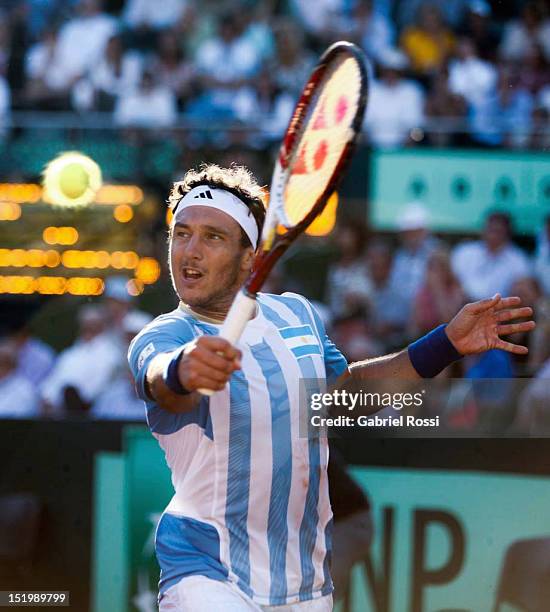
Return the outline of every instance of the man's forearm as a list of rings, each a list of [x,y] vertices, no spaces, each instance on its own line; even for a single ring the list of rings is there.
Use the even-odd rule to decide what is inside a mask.
[[[413,380],[420,379],[419,375],[413,366],[409,357],[407,348],[399,352],[354,363],[349,366],[349,373],[353,378],[362,379],[384,379],[397,378]]]
[[[164,380],[164,371],[173,354],[168,353],[156,356],[151,362],[147,370],[146,379],[146,388],[149,394],[156,402],[160,407],[170,412],[179,413],[185,413],[194,409],[200,401],[200,395],[197,391],[185,396],[178,394],[169,389]]]
[[[396,353],[352,364],[349,368],[350,375],[359,379],[380,378],[389,378],[415,380],[421,378],[431,378],[435,376],[452,363],[462,356],[450,340],[446,332],[446,325],[442,324],[401,351]]]

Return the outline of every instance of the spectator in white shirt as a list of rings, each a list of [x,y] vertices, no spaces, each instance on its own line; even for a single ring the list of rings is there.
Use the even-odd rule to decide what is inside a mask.
[[[44,76],[46,84],[51,90],[69,90],[87,71],[100,62],[108,41],[114,33],[118,25],[114,18],[102,12],[100,0],[80,0],[78,7],[78,16],[70,20],[61,28],[51,61]]]
[[[428,261],[435,249],[439,246],[439,242],[430,235],[429,228],[429,216],[424,206],[418,202],[411,202],[405,208],[399,217],[399,237],[401,245],[395,256],[392,269],[392,281],[395,287],[399,287],[409,309],[411,309],[415,298],[419,290],[424,283]]]
[[[364,253],[366,241],[366,230],[359,222],[349,221],[339,225],[334,237],[335,244],[339,254],[338,259],[329,268],[326,285],[327,289],[327,300],[332,318],[342,318],[347,317],[362,309],[366,309],[369,305],[369,296],[372,290],[372,286]]]
[[[22,375],[17,372],[17,351],[15,346],[10,342],[5,339],[0,340],[0,419],[7,418],[26,418],[40,416],[39,405],[40,407],[39,398],[32,383]]]
[[[151,69],[154,73],[159,84],[166,86],[174,92],[179,100],[183,100],[190,97],[193,92],[193,84],[195,76],[195,70],[192,62],[188,61],[180,44],[180,41],[175,31],[171,30],[167,30],[159,34],[157,46],[157,55],[152,62]]]
[[[382,53],[379,59],[380,67],[380,78],[373,81],[369,95],[369,102],[366,113],[365,126],[371,142],[375,145],[381,147],[394,147],[401,146],[409,141],[410,133],[413,128],[422,126],[424,119],[424,95],[419,85],[402,77],[402,72],[406,67],[408,62],[406,57],[400,50],[392,49]]]
[[[172,126],[177,121],[177,100],[174,92],[167,87],[157,84],[152,72],[145,70],[142,76],[140,86],[134,90],[126,91],[120,95],[115,107],[114,120],[116,124],[123,127],[144,128],[160,128]]]
[[[141,79],[142,67],[142,57],[134,51],[125,51],[120,35],[114,35],[109,40],[106,46],[105,51],[100,61],[90,69],[86,77],[78,82],[73,89],[73,103],[80,110],[88,110],[93,109],[103,111],[112,111],[118,97],[125,92],[132,91],[138,86]]]
[[[9,338],[12,343],[15,350],[18,364],[17,373],[25,378],[36,387],[40,385],[50,373],[54,365],[56,358],[56,353],[50,346],[39,339],[32,336],[30,330],[25,324],[17,323],[12,329]]]
[[[546,218],[544,225],[537,238],[537,247],[535,259],[535,273],[545,295],[550,297],[550,213]]]
[[[26,84],[24,92],[24,98],[26,105],[49,109],[49,99],[53,98],[55,104],[55,99],[59,96],[59,92],[52,90],[49,85],[51,67],[53,63],[57,45],[58,37],[58,32],[56,28],[51,27],[45,29],[41,34],[39,40],[32,46],[28,50],[25,57],[25,70]]]
[[[105,311],[100,305],[88,305],[81,308],[78,315],[79,325],[79,335],[75,344],[60,353],[53,370],[41,386],[41,395],[48,412],[61,413],[65,409],[86,411],[121,366],[121,355],[105,331]]]
[[[386,17],[375,10],[373,4],[373,0],[358,0],[351,11],[335,17],[328,24],[326,36],[329,42],[341,39],[349,40],[361,46],[373,60],[377,60],[385,51],[393,46],[395,36],[391,23]]]
[[[536,1],[525,4],[520,19],[512,21],[506,26],[499,50],[500,54],[503,59],[521,62],[530,52],[533,43],[540,45],[547,60],[550,61],[550,21],[541,9],[541,3]]]
[[[304,84],[307,80],[315,62],[315,58],[305,45],[304,34],[297,24],[287,19],[279,19],[274,29],[275,39],[275,54],[268,68],[271,78],[280,89],[290,93],[297,98]]]
[[[368,249],[368,259],[370,278],[372,285],[369,295],[369,301],[371,305],[369,321],[374,338],[383,348],[383,352],[390,351],[403,344],[405,340],[405,332],[410,310],[410,306],[401,286],[396,281],[392,274],[393,262],[392,252],[388,244],[380,240],[372,243]]]
[[[493,65],[479,58],[472,40],[465,37],[459,40],[456,50],[456,59],[452,60],[449,67],[449,86],[451,91],[464,97],[470,105],[481,103],[493,92],[497,82],[497,72]]]
[[[240,98],[240,91],[251,83],[252,79],[258,75],[262,65],[262,52],[244,32],[242,21],[235,15],[231,13],[221,17],[217,35],[207,40],[199,47],[196,57],[196,67],[200,85],[205,92],[187,108],[187,112],[196,118],[203,118],[207,120],[212,118],[229,119],[238,117],[236,103]]]
[[[467,242],[456,246],[452,254],[452,263],[453,269],[469,299],[478,300],[486,296],[498,293],[502,295],[508,294],[513,283],[518,279],[529,275],[529,268],[527,256],[516,246],[511,241],[512,230],[510,217],[506,213],[494,212],[487,217],[481,241]]]
[[[174,25],[180,18],[183,14],[186,8],[187,0],[162,0],[155,2],[151,0],[127,0],[122,18],[130,29],[147,29],[160,30],[168,28]]]
[[[484,98],[479,100],[470,107],[470,115],[472,131],[472,137],[475,141],[491,146],[502,145],[510,147],[524,147],[528,142],[532,125],[533,98],[527,89],[519,85],[509,67],[505,65],[499,66],[497,87]]]
[[[306,31],[309,35],[321,35],[327,28],[334,17],[343,11],[344,0],[316,0],[313,11],[311,0],[289,0],[289,6],[292,16]]]
[[[136,394],[133,378],[126,362],[111,382],[110,381],[94,402],[91,411],[92,418],[100,419],[145,420],[145,413],[143,401],[138,398]],[[131,311],[123,318],[122,327],[126,353],[132,339],[153,319],[150,315],[137,311]]]

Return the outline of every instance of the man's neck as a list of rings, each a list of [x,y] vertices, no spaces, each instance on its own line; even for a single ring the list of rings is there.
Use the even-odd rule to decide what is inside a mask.
[[[216,325],[219,325],[223,323],[229,310],[230,306],[223,310],[223,314],[221,310],[213,311],[201,308],[193,308],[181,301],[180,300],[179,307],[180,309],[190,315],[204,322]],[[255,317],[257,313],[257,306],[256,309]]]
[[[222,324],[228,311],[226,311],[223,315],[218,312],[214,313],[207,311],[204,309],[193,309],[188,305],[181,301],[180,300],[179,308],[188,314],[194,317],[207,323],[216,324]]]

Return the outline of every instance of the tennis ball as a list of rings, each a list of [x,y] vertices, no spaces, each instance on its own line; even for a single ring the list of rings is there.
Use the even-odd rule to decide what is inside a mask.
[[[44,200],[54,205],[72,208],[89,205],[94,199],[95,195],[102,185],[101,171],[98,165],[89,157],[77,151],[71,151],[63,153],[48,163],[43,174]]]
[[[69,198],[80,198],[86,191],[89,188],[90,182],[89,174],[81,164],[76,162],[74,163],[69,163],[60,170],[58,179],[59,183],[59,187],[62,193]]]

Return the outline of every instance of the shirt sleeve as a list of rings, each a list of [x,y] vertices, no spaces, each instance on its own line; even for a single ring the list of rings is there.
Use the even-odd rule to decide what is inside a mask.
[[[142,399],[150,402],[151,398],[147,395],[145,387],[145,379],[148,367],[154,357],[160,354],[171,352],[194,339],[197,334],[191,325],[182,318],[168,315],[163,315],[148,325],[132,340],[128,352],[128,360],[130,368],[134,377],[137,395]]]
[[[322,341],[324,360],[327,382],[329,385],[333,383],[347,370],[348,366],[347,360],[344,356],[328,336],[326,332],[325,326],[319,314],[313,304],[306,300],[313,315],[314,322],[318,332],[319,337]]]

